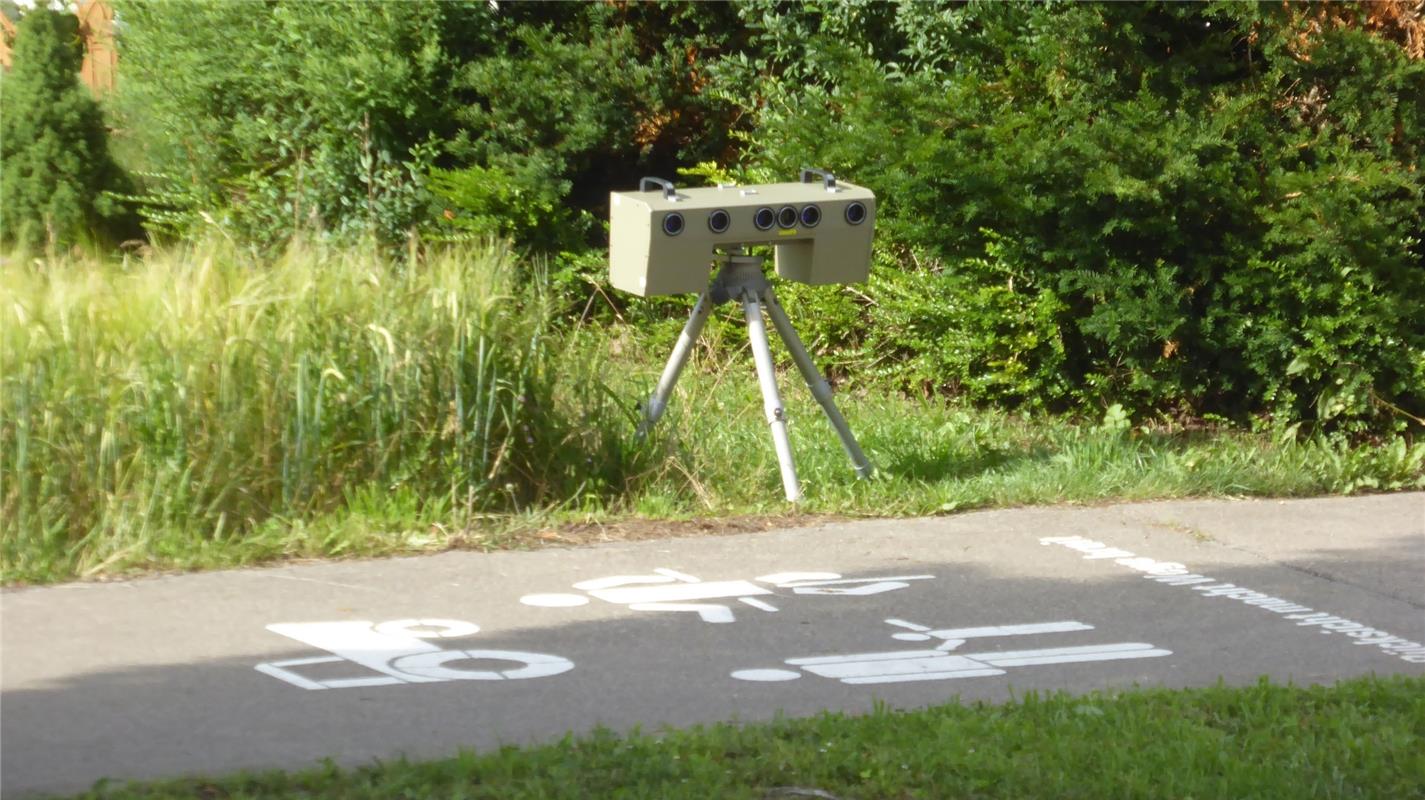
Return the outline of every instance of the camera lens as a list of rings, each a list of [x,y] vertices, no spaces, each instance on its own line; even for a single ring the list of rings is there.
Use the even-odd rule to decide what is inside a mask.
[[[802,225],[806,227],[815,227],[821,221],[821,212],[818,206],[814,205],[809,205],[802,208],[800,215]]]
[[[858,225],[865,221],[867,214],[867,208],[860,202],[853,202],[846,207],[845,212],[845,218],[848,223],[854,225]]]
[[[758,209],[754,217],[754,226],[760,230],[768,230],[772,228],[776,222],[775,217],[775,213],[771,208],[763,207]]]
[[[710,213],[708,219],[708,227],[712,232],[720,234],[728,230],[731,221],[729,213],[721,208]]]
[[[777,223],[781,228],[788,229],[795,227],[798,220],[798,215],[796,209],[790,206],[784,206],[778,211],[777,218]]]
[[[665,234],[671,236],[675,236],[681,233],[684,228],[684,220],[682,215],[677,212],[667,214],[663,219],[662,227]]]

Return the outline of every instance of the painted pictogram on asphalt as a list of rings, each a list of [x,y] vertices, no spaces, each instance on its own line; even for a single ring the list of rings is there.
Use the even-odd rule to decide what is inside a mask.
[[[267,626],[268,630],[322,650],[328,654],[260,663],[256,670],[307,690],[469,680],[491,681],[532,679],[557,675],[574,669],[571,659],[547,653],[441,646],[432,640],[466,639],[480,632],[478,624],[457,620],[425,618],[372,623],[367,621],[280,623]],[[946,680],[1003,675],[1010,669],[1030,666],[1150,658],[1171,655],[1171,651],[1145,642],[1106,642],[1011,650],[978,649],[972,652],[958,652],[968,643],[975,640],[1095,631],[1094,625],[1071,620],[936,629],[899,618],[884,619],[895,629],[890,638],[906,643],[940,642],[932,648],[812,655],[784,659],[785,667],[740,669],[729,673],[733,679],[760,682],[792,681],[806,673],[854,685]],[[639,611],[688,612],[707,623],[730,623],[736,620],[730,600],[770,613],[779,610],[765,599],[782,590],[793,595],[867,597],[910,587],[912,581],[933,580],[930,574],[847,579],[832,572],[780,572],[749,579],[705,581],[664,567],[647,574],[607,576],[573,584],[582,594],[528,594],[519,599],[526,605],[550,608],[579,606],[595,599]],[[331,675],[331,670],[354,665],[361,673]]]
[[[469,622],[443,619],[402,619],[374,624],[367,621],[284,623],[268,625],[266,629],[316,648],[327,651],[329,655],[265,662],[255,666],[258,671],[304,689],[314,690],[467,680],[490,681],[532,679],[562,674],[574,668],[574,662],[557,655],[517,651],[451,648],[440,647],[429,640],[463,638],[479,633],[479,626]],[[332,666],[347,664],[362,667],[362,675],[320,678],[305,673],[298,668],[331,670]],[[456,664],[466,661],[509,663],[508,667],[497,669],[461,669]]]
[[[730,603],[709,602],[716,600],[733,600],[765,612],[775,612],[779,609],[763,598],[776,595],[774,589],[789,589],[793,595],[829,596],[869,596],[906,588],[914,581],[934,579],[933,575],[914,575],[848,579],[836,572],[783,572],[760,576],[752,580],[729,580],[707,581],[671,569],[656,568],[652,574],[612,576],[582,581],[572,585],[582,594],[561,593],[531,594],[519,598],[524,605],[553,608],[579,606],[589,603],[591,598],[627,607],[636,611],[691,612],[707,623],[733,623],[737,618]]]
[[[906,629],[891,636],[900,641],[942,640],[934,649],[912,649],[788,658],[783,663],[800,669],[758,668],[736,670],[730,675],[739,680],[765,682],[796,680],[802,671],[851,685],[947,680],[1002,675],[1010,668],[1041,665],[1147,658],[1171,655],[1171,651],[1143,642],[1120,642],[1006,651],[988,651],[951,654],[972,639],[1092,631],[1093,626],[1074,620],[933,630],[926,626],[895,618],[884,620],[887,624]]]

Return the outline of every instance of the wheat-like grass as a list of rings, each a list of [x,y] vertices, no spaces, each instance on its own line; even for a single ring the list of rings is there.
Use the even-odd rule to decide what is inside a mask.
[[[7,575],[40,575],[54,568],[84,574],[250,534],[268,522],[307,520],[359,498],[416,497],[397,516],[422,518],[422,509],[504,510],[569,492],[562,481],[582,481],[591,453],[619,460],[623,448],[601,441],[610,426],[588,423],[607,411],[601,393],[577,388],[596,373],[553,345],[539,278],[493,245],[441,253],[404,266],[361,249],[326,251],[294,247],[273,263],[258,266],[219,242],[174,248],[120,263],[11,262],[0,277],[0,363],[4,366],[0,427],[0,510]],[[598,467],[616,485],[620,468],[615,462]]]

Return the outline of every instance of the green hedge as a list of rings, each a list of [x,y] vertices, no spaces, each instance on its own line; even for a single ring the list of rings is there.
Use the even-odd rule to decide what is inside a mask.
[[[850,317],[843,297],[810,301],[824,321],[814,335],[838,345],[838,359],[855,372],[893,360],[903,381],[994,402],[1053,408],[1120,403],[1134,411],[1244,417],[1264,413],[1354,430],[1404,427],[1425,417],[1425,224],[1425,64],[1388,39],[1346,23],[1312,31],[1288,9],[1242,5],[1159,5],[971,6],[904,5],[857,16],[857,6],[815,8],[767,35],[811,42],[804,53],[741,67],[759,73],[767,104],[749,149],[755,164],[783,175],[807,161],[822,164],[878,191],[883,265]],[[859,49],[845,30],[880,38]]]

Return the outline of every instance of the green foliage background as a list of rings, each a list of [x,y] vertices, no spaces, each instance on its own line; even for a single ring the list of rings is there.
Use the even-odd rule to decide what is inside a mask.
[[[129,188],[124,175],[110,156],[104,118],[99,106],[77,79],[82,57],[75,16],[43,9],[25,15],[17,27],[11,69],[0,81],[0,241],[22,247],[64,247],[82,241],[120,237],[134,230],[135,219],[107,192],[122,192]]]
[[[1241,4],[926,5],[803,6],[796,15],[762,4],[765,59],[730,64],[767,99],[748,151],[752,161],[782,175],[807,160],[827,165],[879,190],[890,269],[879,270],[852,320],[833,312],[827,334],[852,373],[891,352],[909,367],[902,379],[984,400],[1051,408],[1122,403],[1135,411],[1311,419],[1358,430],[1425,417],[1425,247],[1425,64],[1378,36],[1353,28],[1329,28],[1301,46],[1301,27],[1281,8]]]
[[[1135,416],[1293,422],[1365,436],[1420,427],[1425,416],[1425,162],[1425,61],[1410,56],[1394,31],[1364,24],[1365,9],[1234,3],[1065,4],[816,2],[668,3],[158,3],[122,0],[124,69],[118,105],[137,163],[150,176],[143,196],[151,229],[185,237],[214,227],[240,243],[271,249],[298,234],[340,240],[502,236],[551,259],[563,309],[677,324],[681,303],[616,299],[601,284],[606,193],[632,186],[642,174],[787,179],[801,165],[821,165],[876,191],[881,202],[876,265],[868,285],[837,290],[789,287],[787,303],[821,358],[839,377],[1032,410],[1092,412],[1118,403]]]

